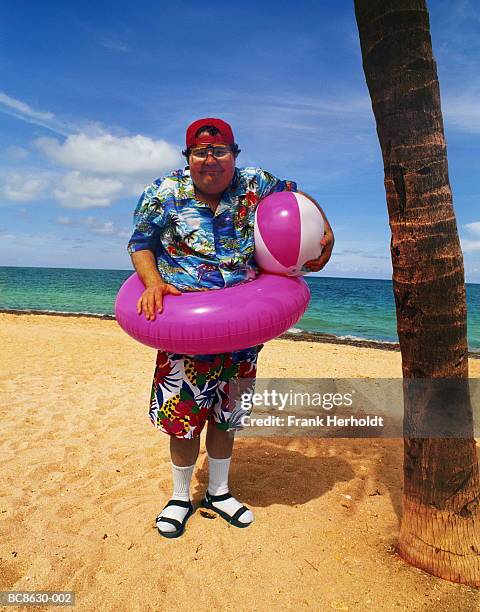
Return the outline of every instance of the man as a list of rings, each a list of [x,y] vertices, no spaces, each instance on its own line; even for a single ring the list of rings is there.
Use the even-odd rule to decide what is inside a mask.
[[[128,245],[133,264],[146,288],[138,302],[138,313],[151,320],[162,313],[164,295],[179,295],[182,291],[218,289],[248,281],[257,275],[258,269],[254,261],[253,228],[255,209],[259,200],[276,191],[296,190],[296,183],[280,180],[260,168],[236,168],[235,161],[240,151],[234,139],[231,127],[221,119],[207,118],[195,121],[187,128],[185,156],[189,165],[153,182],[142,194],[134,215],[135,228]],[[152,390],[149,415],[154,426],[169,434],[173,481],[173,496],[155,520],[160,535],[171,538],[180,536],[193,509],[190,497],[190,484],[199,449],[201,431],[207,421],[206,447],[209,465],[209,485],[202,505],[215,511],[232,525],[246,528],[254,519],[252,512],[229,493],[228,476],[234,440],[233,432],[229,425],[228,383],[235,378],[248,378],[254,380],[259,346],[232,353],[190,356],[158,351]],[[308,263],[312,271],[319,271],[330,258],[334,240],[330,225],[324,215],[326,231],[322,243],[324,247],[321,257]]]

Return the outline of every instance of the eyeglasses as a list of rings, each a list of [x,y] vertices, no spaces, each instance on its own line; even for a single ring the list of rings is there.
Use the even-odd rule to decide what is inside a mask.
[[[227,146],[218,145],[220,146],[216,146],[198,147],[191,149],[190,153],[194,158],[199,159],[205,159],[208,157],[208,153],[211,152],[214,158],[223,158],[227,156],[231,153],[231,149]]]

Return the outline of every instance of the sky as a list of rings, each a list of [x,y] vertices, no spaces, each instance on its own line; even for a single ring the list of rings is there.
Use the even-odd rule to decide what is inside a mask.
[[[199,117],[214,116],[230,121],[241,150],[237,166],[261,166],[282,179],[296,180],[299,188],[316,198],[326,212],[336,237],[334,253],[322,276],[391,279],[390,233],[383,181],[383,165],[362,64],[353,4],[351,0],[244,1],[240,3],[212,0],[207,3],[107,0],[94,2],[8,0],[0,4],[0,265],[120,269],[132,269],[126,246],[132,230],[132,213],[145,186],[171,169],[182,167],[185,126]],[[480,283],[480,189],[477,178],[480,167],[480,8],[471,0],[429,0],[433,52],[437,62],[448,151],[449,171],[467,281]]]

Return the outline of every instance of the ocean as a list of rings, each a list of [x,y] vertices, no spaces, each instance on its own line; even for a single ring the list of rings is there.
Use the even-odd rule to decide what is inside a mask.
[[[397,342],[395,307],[391,280],[306,277],[312,297],[308,310],[293,330],[322,333],[348,340],[368,340],[383,343]],[[115,298],[120,286],[133,271],[27,267],[0,267],[0,310],[26,311],[30,310],[63,313],[80,313],[101,316],[112,316]],[[468,337],[469,349],[474,352],[480,352],[480,284],[467,284]]]

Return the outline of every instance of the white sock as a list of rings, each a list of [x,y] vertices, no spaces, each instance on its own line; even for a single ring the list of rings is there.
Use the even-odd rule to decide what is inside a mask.
[[[195,464],[188,466],[176,466],[172,461],[173,489],[173,493],[171,499],[186,501],[190,501],[190,486]],[[188,508],[184,508],[179,506],[169,506],[161,512],[159,516],[167,518],[175,519],[182,522],[188,512]],[[175,526],[169,523],[162,521],[156,523],[162,532],[172,532],[176,530]]]
[[[221,495],[229,492],[228,481],[228,477],[231,457],[223,459],[218,459],[208,456],[209,468],[209,480],[208,491],[210,495]],[[212,502],[213,506],[233,516],[237,510],[244,505],[233,497],[227,500],[219,502]],[[251,523],[254,519],[253,513],[249,510],[240,515],[238,520],[243,523]]]

